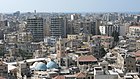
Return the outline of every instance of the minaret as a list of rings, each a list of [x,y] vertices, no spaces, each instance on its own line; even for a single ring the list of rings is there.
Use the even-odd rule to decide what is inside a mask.
[[[59,62],[59,67],[61,64],[61,60],[65,53],[63,52],[65,52],[64,49],[65,45],[64,47],[64,40],[63,42],[61,37],[60,37],[56,44],[56,46],[57,58]]]
[[[56,45],[57,58],[61,58],[62,51],[61,48],[61,42],[62,38],[60,37],[57,42]]]

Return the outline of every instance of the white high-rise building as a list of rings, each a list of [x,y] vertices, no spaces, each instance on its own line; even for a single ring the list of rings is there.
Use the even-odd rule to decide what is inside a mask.
[[[100,33],[103,35],[106,35],[111,36],[114,31],[117,31],[120,35],[120,26],[118,25],[109,24],[104,26],[99,26]]]

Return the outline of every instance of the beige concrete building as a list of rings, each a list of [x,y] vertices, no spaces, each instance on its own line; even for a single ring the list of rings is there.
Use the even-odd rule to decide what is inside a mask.
[[[131,55],[128,55],[125,60],[126,73],[127,72],[135,72],[136,70],[136,60],[135,56]]]
[[[129,26],[129,34],[132,35],[136,36],[140,36],[140,26]]]
[[[20,32],[18,33],[17,34],[17,39],[18,37],[17,41],[20,43],[25,42],[31,42],[33,38],[32,39],[32,35],[31,32]]]
[[[34,54],[33,52],[33,57],[36,58],[41,58],[46,56],[46,51],[40,50],[35,50]]]
[[[67,35],[67,39],[69,40],[73,40],[78,39],[78,35]]]
[[[10,43],[17,43],[30,42],[32,41],[32,34],[29,32],[12,32],[14,33],[5,34],[4,37],[5,42]]]
[[[18,60],[17,62],[17,74],[16,72],[17,76],[17,79],[22,79],[22,78],[26,76],[24,75],[28,76],[26,75],[30,75],[30,70],[28,64],[27,66],[27,61],[24,61],[24,63],[18,63]]]
[[[113,46],[114,38],[110,36],[108,36],[96,35],[97,36],[93,36],[92,39],[96,45],[97,42],[99,44],[100,42],[101,46],[103,46],[105,48],[111,48]]]
[[[90,41],[91,34],[90,36],[90,34],[80,33],[78,34],[72,35],[68,34],[70,35],[67,35],[67,39],[70,40],[81,40],[82,42],[86,42]]]
[[[19,25],[19,31],[22,32],[26,30],[26,28],[27,22],[22,21]]]
[[[140,40],[137,40],[136,43],[136,50],[140,50]]]
[[[97,66],[98,63],[96,58],[94,56],[90,55],[86,55],[78,57],[77,61],[77,65],[80,69],[81,68],[82,71],[86,70],[86,68],[88,68],[92,66]]]
[[[5,77],[7,77],[8,73],[8,65],[2,62],[4,61],[0,60],[0,76]]]
[[[5,42],[10,43],[17,43],[17,36],[16,32],[12,32],[14,33],[5,34],[4,37]]]

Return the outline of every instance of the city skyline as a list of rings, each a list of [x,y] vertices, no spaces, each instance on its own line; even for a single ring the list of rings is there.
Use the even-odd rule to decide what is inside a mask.
[[[138,0],[133,1],[131,0],[130,1],[126,0],[113,0],[115,1],[111,0],[87,0],[89,1],[85,0],[40,0],[42,1],[38,0],[14,0],[10,1],[6,0],[0,0],[1,1],[0,10],[1,13],[6,13],[18,11],[25,12],[34,12],[32,11],[37,10],[37,12],[138,12],[140,9],[139,5],[140,1]]]
[[[140,5],[139,7],[140,0],[113,0],[51,0],[4,0],[0,0],[1,3],[0,8],[0,79],[140,79]]]

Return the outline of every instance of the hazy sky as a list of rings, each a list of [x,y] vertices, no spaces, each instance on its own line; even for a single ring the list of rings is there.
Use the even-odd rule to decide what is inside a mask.
[[[0,13],[3,12],[13,12],[17,11],[26,12],[31,12],[35,10],[37,10],[37,12],[127,12],[140,11],[140,0],[0,0]]]

